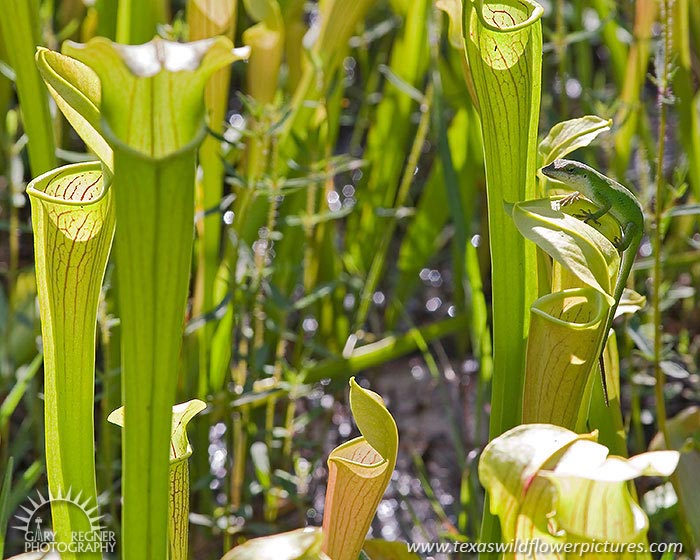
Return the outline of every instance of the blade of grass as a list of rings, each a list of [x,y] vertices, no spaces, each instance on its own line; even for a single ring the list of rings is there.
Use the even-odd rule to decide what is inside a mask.
[[[374,254],[360,298],[360,302],[355,321],[355,329],[360,328],[366,322],[373,296],[383,273],[387,254],[397,226],[397,216],[395,215],[390,219],[386,219],[382,230],[378,233],[379,245],[374,247]],[[433,95],[433,87],[429,86],[425,94],[421,109],[422,114],[398,189],[395,200],[391,205],[395,208],[402,207],[406,202],[418,162],[429,128]]]
[[[9,508],[9,501],[14,465],[14,461],[13,457],[10,457],[5,467],[2,486],[0,490],[0,557],[4,555],[4,551],[8,518],[11,512]]]
[[[304,368],[304,381],[309,384],[327,378],[338,379],[347,378],[352,374],[387,362],[415,351],[420,345],[461,331],[469,324],[466,316],[458,316],[430,324],[426,326],[410,330],[406,333],[401,335],[390,335],[376,342],[368,344],[356,349],[348,356],[331,358]]]
[[[31,363],[17,370],[17,378],[9,393],[0,405],[0,434],[2,434],[2,440],[6,439],[9,420],[24,395],[27,388],[30,382],[35,376],[43,362],[43,354],[37,354]]]
[[[628,48],[622,38],[627,32],[621,27],[616,18],[616,3],[609,0],[592,0],[591,5],[597,12],[602,24],[602,32],[603,40],[610,53],[612,67],[611,74],[619,87],[623,87],[628,54]]]
[[[643,111],[643,106],[640,102],[642,95],[642,88],[647,75],[647,68],[651,51],[651,40],[653,32],[653,26],[656,21],[658,12],[658,0],[638,0],[635,4],[634,41],[628,55],[622,90],[620,94],[620,105],[614,120],[619,127],[615,134],[615,170],[619,178],[624,176],[631,156],[640,115]]]
[[[213,297],[215,277],[218,271],[222,220],[219,211],[202,216],[196,223],[198,237],[196,273],[192,315],[197,316],[210,312],[216,304]],[[229,0],[215,4],[194,0],[189,0],[187,8],[187,18],[191,41],[205,39],[219,35],[228,36],[232,41],[235,31],[237,0]],[[199,163],[201,170],[196,186],[196,211],[201,212],[218,204],[223,195],[224,165],[221,152],[221,142],[213,135],[207,135],[199,150]],[[223,134],[223,125],[227,110],[231,72],[231,68],[227,67],[215,72],[206,87],[205,98],[208,126],[217,134]],[[208,323],[197,334],[198,368],[197,395],[204,399],[211,389],[211,374],[209,366],[210,343],[214,330],[214,324]]]
[[[166,23],[169,19],[168,14],[168,2],[164,0],[119,0],[118,7],[116,29],[116,41],[125,44],[140,44],[151,40],[157,33],[157,25]]]
[[[3,3],[3,14],[0,18],[0,39],[4,42],[6,53],[16,75],[15,83],[20,104],[24,127],[29,139],[28,148],[32,176],[37,176],[55,166],[55,147],[52,122],[49,110],[47,93],[35,64],[34,57],[36,46],[41,44],[39,31],[38,2],[34,0],[9,0]]]
[[[674,62],[673,88],[678,116],[678,125],[682,144],[686,151],[689,167],[689,179],[696,200],[700,200],[700,125],[697,107],[700,98],[694,85],[693,70],[691,62],[689,18],[689,9],[688,0],[675,0],[671,21],[674,27],[672,32],[673,44],[672,58]]]
[[[388,225],[377,219],[376,208],[396,208],[397,191],[401,188],[401,175],[405,160],[415,134],[411,120],[416,104],[416,92],[421,90],[429,55],[426,19],[432,3],[421,0],[405,4],[406,13],[401,14],[405,22],[400,36],[394,43],[389,67],[385,73],[389,77],[384,84],[382,99],[372,119],[372,125],[369,131],[364,157],[370,164],[366,174],[367,180],[358,186],[358,208],[355,215],[349,221],[349,251],[354,262],[354,267],[363,272],[369,270],[382,232]]]

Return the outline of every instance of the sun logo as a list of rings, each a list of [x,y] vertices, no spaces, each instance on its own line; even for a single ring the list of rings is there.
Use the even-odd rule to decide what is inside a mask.
[[[89,523],[91,533],[99,533],[103,528],[100,523],[101,517],[98,511],[97,505],[92,505],[90,497],[81,501],[82,491],[73,496],[71,489],[64,494],[60,488],[57,494],[49,492],[47,498],[38,491],[36,499],[29,497],[30,506],[20,505],[24,513],[18,513],[14,518],[20,523],[12,527],[24,532],[25,540],[37,542],[52,542],[54,538],[53,532],[49,529],[41,528],[47,520],[41,515],[41,511],[44,506],[64,503],[81,511]]]

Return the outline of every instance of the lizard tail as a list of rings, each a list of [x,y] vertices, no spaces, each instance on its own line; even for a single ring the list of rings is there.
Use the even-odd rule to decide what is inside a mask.
[[[601,376],[602,387],[603,389],[604,399],[606,407],[609,407],[608,391],[607,388],[606,374],[603,353],[599,357],[599,364]]]

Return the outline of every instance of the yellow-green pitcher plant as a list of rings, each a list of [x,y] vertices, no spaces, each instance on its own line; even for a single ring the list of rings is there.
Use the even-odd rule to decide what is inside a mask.
[[[523,380],[528,310],[536,295],[536,268],[535,247],[520,237],[504,209],[503,203],[534,198],[537,148],[537,127],[540,109],[542,49],[541,18],[544,9],[533,0],[478,0],[465,5],[463,30],[467,56],[481,118],[487,186],[488,214],[492,272],[493,359],[492,410],[489,433],[494,437],[520,422],[520,396]]]
[[[169,560],[187,560],[188,556],[189,500],[190,495],[189,472],[189,458],[192,454],[192,449],[187,436],[187,425],[197,414],[206,408],[206,404],[202,400],[195,399],[175,405],[172,410],[172,429],[170,441],[170,464],[169,479],[170,491],[169,514]],[[114,424],[124,428],[124,406],[109,414],[108,421]]]
[[[195,163],[197,150],[205,131],[204,87],[213,72],[245,56],[247,51],[234,51],[231,40],[222,37],[183,44],[156,39],[140,46],[124,46],[99,37],[84,45],[67,42],[63,52],[89,66],[98,75],[102,90],[101,107],[102,131],[114,153],[115,199],[117,226],[115,241],[122,334],[122,391],[125,408],[125,425],[123,441],[123,531],[122,554],[124,558],[164,558],[167,550],[168,500],[168,448],[180,349],[188,290],[193,239]]]
[[[356,423],[362,435],[339,446],[332,451],[328,459],[329,473],[323,521],[323,551],[333,560],[354,560],[360,554],[368,530],[377,508],[390,480],[395,466],[398,449],[398,433],[395,422],[379,394],[360,387],[353,377],[350,382],[350,406]]]
[[[353,376],[350,380],[350,408],[361,435],[335,448],[328,457],[329,474],[326,493],[322,528],[311,527],[251,540],[229,551],[221,560],[277,560],[281,558],[289,560],[352,560],[367,556],[368,549],[372,549],[371,558],[390,558],[414,560],[415,556],[408,553],[405,543],[394,543],[366,538],[371,523],[394,470],[398,451],[398,433],[396,424],[380,395],[359,385]]]
[[[79,133],[114,174],[114,211],[118,225],[115,240],[122,332],[122,383],[126,422],[123,441],[123,530],[122,555],[126,558],[165,558],[168,545],[168,446],[170,438],[171,409],[175,396],[176,376],[188,290],[194,226],[194,186],[197,149],[205,133],[204,91],[208,78],[219,69],[247,56],[247,50],[234,50],[230,40],[222,37],[183,44],[156,39],[144,45],[124,46],[99,37],[84,45],[66,42],[63,55],[43,53],[43,74],[59,105]]]
[[[529,315],[528,311],[537,294],[537,272],[535,247],[520,238],[504,208],[504,203],[533,198],[536,190],[535,174],[537,162],[537,131],[541,94],[542,44],[541,18],[544,12],[542,6],[533,0],[473,0],[460,6],[454,2],[442,2],[441,6],[451,19],[452,43],[461,46],[455,34],[461,27],[464,47],[462,55],[467,86],[479,111],[481,124],[486,180],[490,250],[491,254],[493,359],[489,437],[495,437],[522,420],[521,396],[523,385]],[[481,533],[482,540],[497,540],[498,531],[495,521],[485,508]]]
[[[100,291],[114,233],[115,213],[100,163],[80,163],[59,168],[45,173],[31,182],[27,189],[31,201],[38,297],[40,304],[44,361],[45,426],[47,475],[50,495],[77,495],[90,511],[97,508],[94,450],[94,398],[96,322]],[[58,500],[52,504],[53,527],[56,540],[70,548],[75,539],[88,538],[93,529],[84,513],[67,502]],[[101,558],[99,552],[87,552],[81,558]],[[77,558],[70,551],[63,558]]]
[[[561,427],[549,424],[525,424],[512,429],[490,442],[483,451],[479,463],[479,477],[490,496],[491,511],[500,518],[503,543],[514,547],[503,556],[510,558],[555,557],[584,556],[588,558],[608,558],[614,552],[618,558],[650,558],[646,544],[646,535],[649,525],[648,518],[629,490],[628,482],[640,476],[670,476],[678,465],[679,453],[675,451],[655,451],[640,454],[628,459],[611,455],[606,447],[597,442],[597,432],[581,435]],[[594,511],[582,504],[606,504]]]

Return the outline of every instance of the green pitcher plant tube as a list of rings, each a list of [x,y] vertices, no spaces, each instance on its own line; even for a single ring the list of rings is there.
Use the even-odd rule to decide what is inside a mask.
[[[523,383],[527,326],[530,305],[536,297],[536,249],[518,234],[503,208],[503,203],[534,198],[537,158],[537,127],[540,105],[542,46],[541,23],[542,7],[532,0],[480,0],[465,6],[463,31],[465,35],[466,51],[480,111],[487,184],[488,214],[493,286],[493,361],[492,410],[489,433],[493,437],[520,422],[521,412],[520,396]]]
[[[549,423],[576,430],[580,410],[590,397],[590,391],[586,389],[597,361],[596,352],[599,346],[609,306],[604,294],[591,288],[573,288],[552,293],[537,300],[532,306],[527,351],[527,360],[523,398],[523,423]]]
[[[130,560],[166,558],[168,545],[168,448],[189,280],[193,240],[195,163],[197,150],[205,131],[204,88],[211,73],[246,56],[247,50],[234,50],[230,40],[222,37],[183,44],[156,39],[138,46],[120,45],[99,37],[85,44],[66,42],[63,52],[87,65],[97,74],[101,85],[101,131],[114,152],[114,197],[118,226],[115,238],[122,334],[122,389],[125,411],[123,446],[123,557]]]
[[[283,55],[284,33],[284,25],[279,4],[276,0],[244,0],[245,9],[249,16],[258,22],[244,31],[242,38],[244,43],[252,48],[249,61],[250,68],[247,78],[248,93],[261,104],[272,103],[277,89],[278,74]]]
[[[169,481],[170,491],[169,514],[169,545],[170,553],[169,560],[188,560],[189,490],[189,465],[188,460],[192,453],[186,431],[188,423],[200,412],[206,408],[206,404],[202,400],[194,399],[189,401],[175,405],[172,410],[172,429],[170,443],[170,464]],[[123,428],[124,424],[124,406],[109,414],[108,421]]]
[[[378,394],[360,387],[352,377],[350,381],[350,406],[361,436],[343,444],[333,450],[328,458],[329,474],[323,520],[323,552],[334,560],[355,560],[359,555],[372,520],[394,470],[398,448],[398,433],[395,422]]]
[[[495,437],[521,422],[522,412],[521,398],[524,378],[529,307],[537,296],[537,263],[535,247],[519,236],[503,208],[504,203],[534,198],[537,161],[537,128],[540,108],[542,51],[541,6],[532,0],[477,0],[463,5],[463,29],[466,56],[480,114],[485,163],[492,287],[493,368],[491,392],[491,413],[489,421],[489,437]],[[485,541],[497,541],[498,531],[495,520],[485,507],[480,538]]]
[[[192,316],[201,316],[211,311],[222,299],[217,297],[215,285],[219,264],[221,215],[217,212],[206,211],[220,204],[223,194],[225,169],[221,141],[216,135],[222,135],[227,110],[230,87],[231,67],[224,67],[212,75],[205,89],[205,103],[209,128],[216,134],[207,135],[200,147],[198,157],[199,169],[196,186],[196,209],[197,249],[196,275],[193,292]],[[214,3],[203,0],[188,0],[186,10],[190,41],[194,41],[223,35],[233,39],[236,25],[237,0],[224,0]],[[199,375],[197,381],[197,393],[200,397],[220,389],[220,385],[213,384],[213,370],[210,366],[210,348],[215,352],[211,342],[214,336],[214,324],[207,322],[196,332],[199,363],[198,371],[210,371],[209,375]]]
[[[110,192],[104,183],[101,163],[92,162],[66,166],[48,172],[31,181],[27,189],[31,201],[38,297],[40,305],[45,378],[44,382],[47,478],[50,494],[79,496],[89,509],[97,508],[94,451],[94,371],[97,310],[101,286],[114,234],[115,215]],[[76,534],[88,535],[92,529],[84,513],[66,502],[57,501],[52,504],[53,527],[58,542],[69,544]],[[80,558],[101,558],[100,553],[81,553]],[[63,558],[75,558],[76,554],[66,553]]]

